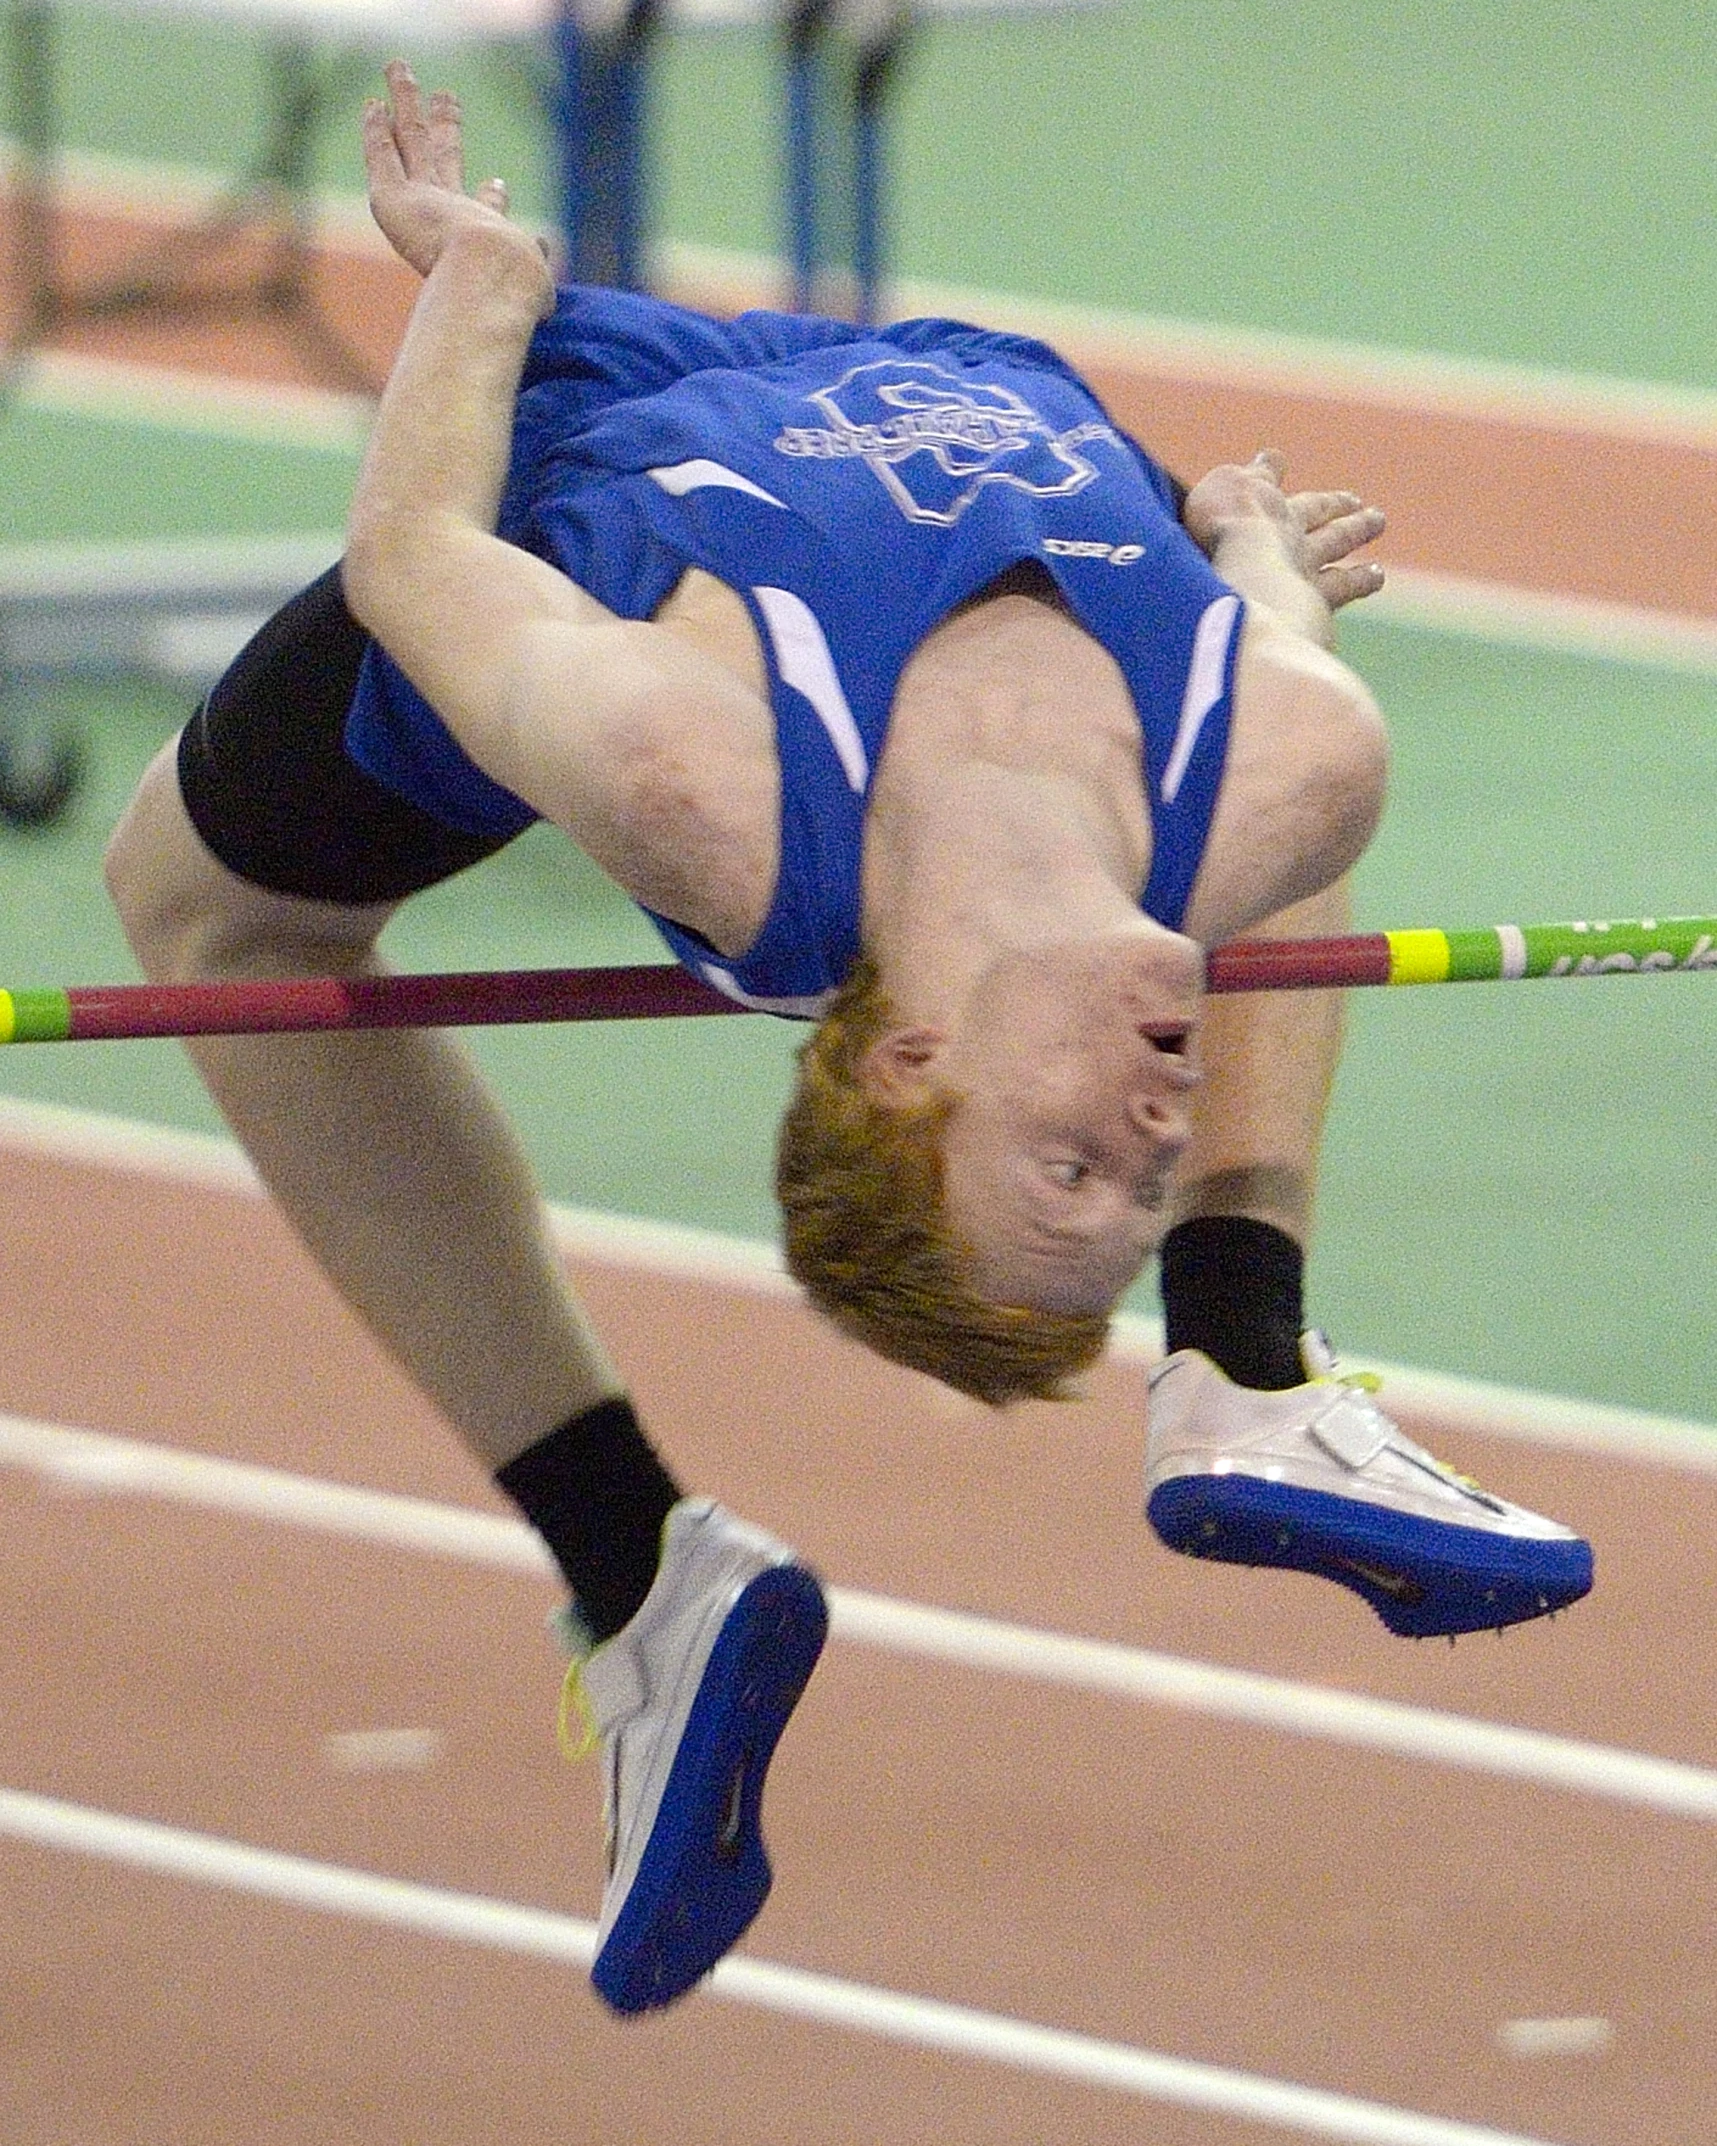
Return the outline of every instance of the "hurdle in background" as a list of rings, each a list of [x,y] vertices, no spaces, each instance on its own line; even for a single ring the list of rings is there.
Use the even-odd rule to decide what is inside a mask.
[[[325,320],[313,295],[316,133],[397,50],[434,51],[514,44],[540,35],[557,0],[100,0],[115,15],[205,22],[250,31],[261,39],[264,67],[262,139],[256,156],[206,217],[171,235],[116,277],[88,288],[65,278],[59,232],[58,176],[64,146],[56,0],[9,0],[4,51],[16,134],[12,192],[22,320],[0,358],[0,398],[14,392],[30,355],[71,325],[131,318],[265,317],[286,332],[321,378],[336,389],[372,393],[380,384]],[[259,280],[246,284],[203,280],[199,273],[237,233],[253,228],[269,235],[269,257]]]
[[[263,36],[270,88],[263,149],[205,220],[169,237],[118,277],[91,289],[72,286],[64,274],[57,188],[62,149],[55,0],[11,0],[5,48],[18,149],[10,177],[22,309],[11,343],[0,348],[0,421],[34,354],[76,323],[153,316],[260,315],[283,327],[333,385],[376,387],[319,313],[312,287],[313,137],[350,86],[353,68],[399,48],[441,50],[475,43],[547,53],[531,80],[554,124],[568,255],[579,274],[638,288],[646,281],[648,63],[662,28],[777,27],[783,44],[785,219],[791,306],[844,308],[826,276],[835,177],[851,192],[850,257],[859,319],[881,318],[887,253],[885,118],[915,17],[1095,5],[1106,0],[412,0],[104,0],[113,12],[239,24]],[[236,647],[230,631],[278,581],[271,561],[161,555],[158,567],[138,549],[19,548],[0,561],[0,819],[24,826],[56,819],[79,786],[81,742],[46,713],[46,689],[55,674],[153,668],[163,646]],[[229,237],[256,224],[272,235],[266,275],[254,286],[203,283],[198,272]],[[110,600],[90,577],[108,569],[116,576]],[[174,676],[209,667],[172,661]],[[175,635],[174,607],[192,623]]]
[[[554,32],[561,76],[555,105],[561,171],[561,225],[574,279],[642,290],[648,283],[649,162],[648,71],[662,33],[670,29],[775,28],[781,45],[783,239],[790,269],[785,301],[796,312],[830,305],[868,323],[881,317],[885,240],[884,111],[913,18],[912,0],[560,0]],[[854,286],[850,309],[823,288],[831,249],[832,197],[843,190],[851,197],[846,241]]]
[[[251,540],[205,539],[100,544],[56,543],[0,548],[0,817],[18,827],[50,823],[64,811],[82,781],[87,756],[82,740],[57,711],[56,690],[66,679],[150,674],[198,691],[212,683],[267,617],[340,558],[342,538],[330,533]]]
[[[1107,5],[1107,0],[559,0],[554,33],[561,78],[553,108],[559,134],[562,227],[576,278],[644,289],[648,279],[650,61],[665,30],[773,27],[781,45],[782,238],[789,267],[786,301],[791,310],[844,312],[865,325],[885,318],[889,246],[887,121],[916,26],[926,19]],[[850,294],[842,291],[835,271],[843,253],[850,264]]]
[[[335,389],[375,393],[381,384],[323,316],[314,288],[314,150],[317,131],[393,51],[516,45],[541,35],[555,0],[102,0],[112,14],[236,25],[260,37],[266,83],[260,149],[206,215],[151,244],[118,274],[90,283],[67,277],[61,228],[62,76],[55,0],[9,0],[3,46],[16,149],[7,175],[19,311],[9,342],[0,346],[0,426],[37,353],[80,324],[137,320],[264,319],[284,334],[321,379]],[[295,591],[281,583],[303,553],[322,553],[323,539],[287,539],[271,545],[42,546],[0,552],[0,819],[22,827],[56,820],[80,786],[85,757],[81,739],[51,713],[51,684],[62,675],[132,669],[202,679],[219,670],[265,611]],[[206,273],[236,236],[255,230],[269,241],[258,277],[247,280]]]
[[[73,322],[164,312],[262,311],[284,326],[333,386],[361,389],[375,384],[318,313],[310,287],[313,139],[352,86],[354,69],[397,51],[442,51],[480,44],[526,51],[547,43],[555,82],[542,87],[561,166],[561,215],[571,266],[582,279],[644,286],[648,199],[647,68],[662,31],[774,27],[782,43],[784,232],[795,308],[811,307],[830,252],[831,198],[841,180],[852,202],[847,238],[861,319],[879,318],[886,249],[885,118],[916,19],[1090,7],[1108,0],[101,0],[115,14],[237,25],[262,36],[268,81],[262,149],[211,216],[99,290],[74,290],[63,277],[56,227],[56,185],[61,146],[56,0],[9,0],[5,57],[18,140],[13,176],[24,320],[0,361],[0,394],[12,388],[27,354]],[[264,281],[249,289],[199,286],[193,274],[214,247],[252,223],[267,226],[277,243]]]

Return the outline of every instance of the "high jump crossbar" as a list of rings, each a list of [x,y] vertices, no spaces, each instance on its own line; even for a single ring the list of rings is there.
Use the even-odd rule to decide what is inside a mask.
[[[654,1018],[767,1011],[738,1001],[675,965],[638,966],[176,984],[100,985],[0,991],[0,1043],[109,1040],[418,1027],[445,1027]],[[1207,954],[1207,990],[1220,993],[1717,971],[1717,916],[1454,930],[1420,929],[1324,938],[1234,941]]]

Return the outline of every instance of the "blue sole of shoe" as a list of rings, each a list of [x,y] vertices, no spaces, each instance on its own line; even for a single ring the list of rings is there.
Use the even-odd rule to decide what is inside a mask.
[[[687,1718],[651,1834],[627,1897],[591,1972],[598,1993],[618,2013],[635,2014],[671,2003],[706,1975],[747,1929],[768,1896],[772,1875],[760,1828],[764,1776],[778,1740],[811,1675],[826,1638],[828,1614],[821,1587],[804,1567],[783,1564],[759,1575],[741,1593],[721,1626]]]
[[[1563,1609],[1590,1591],[1593,1575],[1591,1547],[1581,1539],[1544,1541],[1495,1534],[1401,1514],[1359,1501],[1234,1474],[1173,1477],[1150,1492],[1146,1515],[1165,1545],[1184,1554],[1243,1565],[1305,1572],[1329,1579],[1360,1594],[1395,1634],[1420,1639],[1502,1627]]]

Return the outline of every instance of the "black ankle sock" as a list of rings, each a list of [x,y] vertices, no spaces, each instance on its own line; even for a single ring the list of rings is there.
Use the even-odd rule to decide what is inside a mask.
[[[1304,1252],[1292,1238],[1271,1225],[1243,1217],[1219,1216],[1194,1218],[1171,1229],[1161,1247],[1159,1287],[1165,1314],[1167,1351],[1190,1348],[1204,1352],[1235,1382],[1254,1389],[1279,1390],[1305,1381],[1299,1343],[1303,1325]]]
[[[496,1471],[495,1479],[547,1542],[574,1593],[578,1615],[596,1642],[612,1636],[636,1613],[653,1581],[659,1564],[662,1524],[682,1493],[649,1444],[627,1399],[614,1397],[573,1418]]]

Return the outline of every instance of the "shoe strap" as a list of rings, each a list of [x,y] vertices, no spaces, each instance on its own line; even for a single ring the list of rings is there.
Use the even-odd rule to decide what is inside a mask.
[[[1308,1329],[1301,1337],[1301,1356],[1311,1382],[1337,1388],[1352,1404],[1351,1411],[1331,1410],[1308,1426],[1309,1434],[1339,1461],[1357,1472],[1392,1444],[1399,1457],[1447,1482],[1498,1514],[1508,1508],[1466,1474],[1448,1465],[1403,1435],[1397,1425],[1367,1398],[1381,1390],[1383,1381],[1374,1373],[1342,1373],[1327,1338],[1318,1329]],[[1382,1435],[1369,1445],[1361,1424],[1364,1419],[1381,1429]]]
[[[557,1743],[564,1757],[575,1762],[588,1757],[617,1724],[641,1710],[646,1693],[636,1648],[624,1632],[596,1646],[574,1604],[566,1604],[549,1618],[550,1629],[569,1658],[558,1703],[556,1726]]]
[[[1330,1402],[1307,1424],[1308,1435],[1333,1458],[1352,1472],[1359,1472],[1376,1460],[1395,1436],[1395,1425],[1363,1394],[1342,1383],[1332,1388]]]

